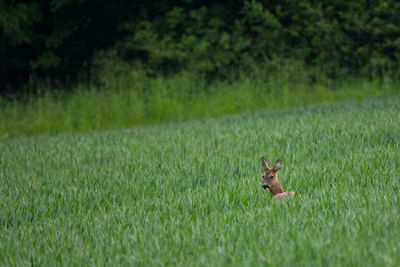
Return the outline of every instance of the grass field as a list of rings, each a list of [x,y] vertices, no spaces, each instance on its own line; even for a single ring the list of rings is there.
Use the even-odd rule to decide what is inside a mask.
[[[27,265],[115,265],[231,266],[400,266],[400,204],[399,200],[400,176],[400,99],[398,95],[374,100],[251,113],[222,118],[112,131],[7,140],[0,142],[0,265],[22,266]],[[296,199],[279,203],[273,200],[270,194],[262,189],[262,171],[260,158],[263,154],[271,162],[280,157],[284,165],[278,176],[283,186],[296,192]]]
[[[320,80],[310,83],[310,76],[314,76],[312,72],[299,66],[295,65],[288,70],[286,66],[280,71],[272,72],[262,71],[245,75],[231,83],[223,81],[208,84],[202,79],[197,80],[189,75],[179,75],[172,77],[159,77],[150,79],[143,76],[134,75],[119,77],[107,77],[101,87],[80,85],[71,92],[44,87],[44,93],[38,97],[28,93],[20,99],[10,100],[0,97],[0,140],[24,136],[52,135],[63,133],[82,132],[128,128],[135,126],[152,125],[168,122],[180,122],[195,119],[215,118],[230,115],[261,110],[273,110],[303,106],[321,103],[331,103],[348,100],[361,100],[373,97],[381,97],[400,93],[400,84],[398,80],[387,78],[378,79],[352,78],[341,80],[324,79],[320,71],[315,75]]]

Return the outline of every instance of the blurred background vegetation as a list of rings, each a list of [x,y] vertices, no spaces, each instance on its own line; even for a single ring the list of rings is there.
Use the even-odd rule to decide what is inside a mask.
[[[399,91],[398,86],[400,50],[400,2],[393,0],[348,0],[326,1],[295,0],[265,1],[207,1],[185,0],[126,1],[82,0],[39,0],[0,2],[0,137],[124,127],[166,121],[221,115],[266,107],[266,99],[274,98],[271,108],[357,97],[387,94]]]

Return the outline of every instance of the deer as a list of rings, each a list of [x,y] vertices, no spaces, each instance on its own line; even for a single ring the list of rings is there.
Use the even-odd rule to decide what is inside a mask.
[[[274,165],[272,169],[269,167],[267,162],[264,157],[261,158],[262,162],[262,166],[264,170],[263,179],[263,186],[262,186],[264,190],[268,189],[272,194],[274,199],[278,200],[282,200],[288,197],[293,198],[295,194],[295,192],[287,192],[281,185],[278,179],[277,175],[278,171],[282,168],[282,164],[280,159],[278,158]]]

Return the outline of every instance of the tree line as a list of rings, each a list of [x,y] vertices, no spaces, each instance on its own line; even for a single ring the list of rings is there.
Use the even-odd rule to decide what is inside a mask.
[[[395,0],[344,0],[328,1],[306,0],[203,1],[195,0],[113,0],[29,0],[21,1],[11,0],[0,2],[0,85],[2,91],[14,92],[24,88],[33,81],[47,80],[65,83],[91,79],[96,76],[96,66],[101,66],[100,62],[117,60],[128,64],[130,68],[142,70],[145,75],[173,75],[183,71],[190,72],[207,79],[221,79],[233,73],[250,71],[255,67],[284,59],[299,61],[308,66],[315,66],[333,79],[342,75],[399,75],[400,45],[400,2]]]

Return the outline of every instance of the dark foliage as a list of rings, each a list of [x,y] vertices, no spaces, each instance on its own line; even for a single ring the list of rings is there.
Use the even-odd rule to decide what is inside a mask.
[[[400,2],[393,0],[349,0],[327,1],[294,0],[272,1],[215,1],[177,0],[173,1],[159,0],[151,1],[137,0],[133,1],[123,0],[110,1],[102,0],[38,0],[12,1],[0,2],[0,85],[3,92],[7,88],[13,92],[19,88],[25,88],[29,82],[50,78],[54,81],[68,82],[88,77],[93,58],[100,51],[113,50],[116,56],[134,66],[145,69],[148,75],[169,75],[183,70],[193,72],[208,79],[223,78],[238,71],[249,70],[255,66],[288,58],[318,67],[329,77],[336,78],[342,75],[381,75],[398,73],[400,54]]]

